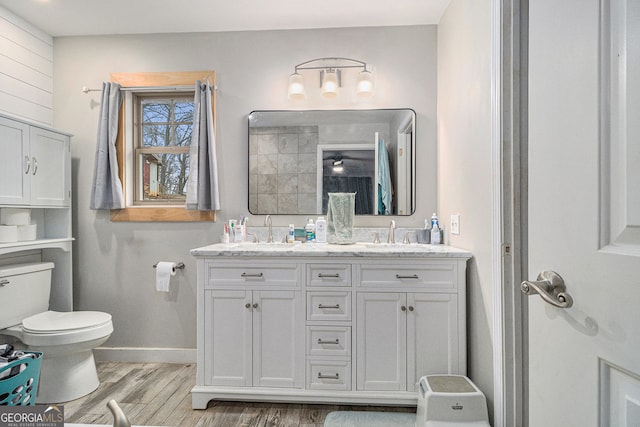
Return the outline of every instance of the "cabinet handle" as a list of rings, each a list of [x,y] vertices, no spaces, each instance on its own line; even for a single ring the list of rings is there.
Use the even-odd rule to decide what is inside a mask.
[[[414,311],[414,307],[413,306],[409,306],[408,308],[410,312],[413,312]]]
[[[7,279],[3,279],[1,280],[0,281],[0,287],[2,287],[10,283],[11,282]]]
[[[409,275],[404,275],[396,274],[396,278],[399,279],[419,279],[418,275],[417,274]]]
[[[28,174],[30,170],[31,164],[29,156],[25,156],[25,160],[26,166],[25,174]]]
[[[333,305],[329,305],[319,304],[318,307],[320,309],[340,309],[340,305],[338,304]]]
[[[340,278],[340,274],[336,273],[337,274],[330,274],[318,273],[318,278]]]
[[[251,306],[255,309],[259,308],[258,307],[258,303],[255,303]]]
[[[251,308],[251,304],[250,303],[246,303],[245,306],[245,308],[249,309]]]
[[[406,309],[406,306],[402,305],[404,306],[401,306],[401,311],[404,311],[402,312],[406,311],[407,307]]]
[[[335,380],[339,379],[339,373],[337,373],[333,375],[321,374],[323,373],[319,372],[317,378],[320,379],[335,379]]]
[[[330,341],[322,340],[320,337],[317,341],[318,344],[326,344],[339,345],[339,339],[336,338],[334,341]]]
[[[245,278],[252,277],[262,278],[263,277],[263,273],[244,273],[244,271],[241,275],[241,277]]]
[[[36,157],[32,157],[33,165],[34,166],[33,169],[32,175],[36,175],[36,173],[38,169],[38,163]]]

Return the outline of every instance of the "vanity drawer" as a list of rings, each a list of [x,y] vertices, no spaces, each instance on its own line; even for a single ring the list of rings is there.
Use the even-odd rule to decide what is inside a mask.
[[[312,326],[307,326],[307,355],[314,356],[351,356],[351,327]]]
[[[296,264],[284,265],[267,265],[250,262],[245,266],[236,265],[232,266],[208,265],[207,280],[207,287],[223,287],[231,285],[269,285],[291,287],[298,287],[298,267]]]
[[[403,287],[424,287],[438,289],[455,289],[457,281],[457,267],[455,263],[439,262],[429,262],[429,263],[410,265],[361,265],[360,278],[359,286],[374,287],[405,286]]]
[[[351,360],[315,360],[311,359],[307,361],[307,389],[342,390],[351,390]]]
[[[307,293],[307,319],[311,321],[351,321],[351,292],[327,291],[311,291]]]
[[[307,282],[309,286],[351,286],[351,264],[309,264],[307,267]]]

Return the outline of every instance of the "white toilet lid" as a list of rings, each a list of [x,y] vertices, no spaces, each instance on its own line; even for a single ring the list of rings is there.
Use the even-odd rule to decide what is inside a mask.
[[[47,311],[24,319],[22,323],[22,327],[25,332],[46,334],[47,333],[55,333],[97,327],[105,324],[111,322],[111,315],[107,313],[94,311],[63,312]]]

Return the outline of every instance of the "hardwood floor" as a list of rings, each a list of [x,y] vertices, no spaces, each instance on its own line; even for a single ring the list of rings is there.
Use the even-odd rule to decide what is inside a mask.
[[[98,424],[113,425],[113,419],[105,404],[110,400],[115,399],[134,425],[186,427],[214,426],[219,427],[269,427],[273,426],[300,427],[321,427],[327,414],[336,410],[348,410],[408,412],[415,412],[415,408],[393,407],[369,407],[357,406],[261,403],[212,401],[206,410],[192,410],[190,390],[195,383],[195,364],[137,363],[116,363],[110,362],[97,364],[101,384],[98,389],[89,395],[74,401],[64,403],[65,421],[69,423]]]

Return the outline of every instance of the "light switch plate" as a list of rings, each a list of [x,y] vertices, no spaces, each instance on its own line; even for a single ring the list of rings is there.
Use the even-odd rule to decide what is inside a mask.
[[[455,235],[459,235],[460,233],[460,214],[452,214],[451,217],[450,226],[451,234]]]

